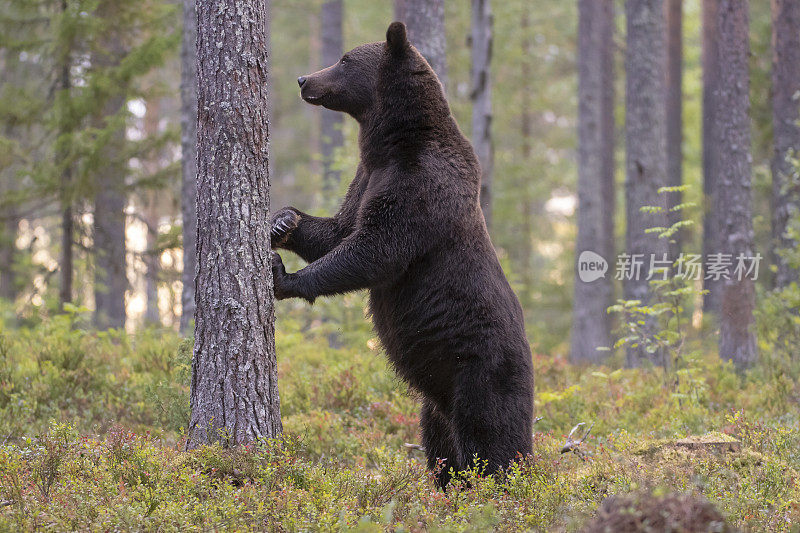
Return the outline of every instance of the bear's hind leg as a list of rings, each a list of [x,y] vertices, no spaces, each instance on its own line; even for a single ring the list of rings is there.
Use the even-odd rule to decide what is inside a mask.
[[[420,421],[423,444],[427,458],[427,466],[435,475],[435,482],[438,487],[443,489],[448,483],[451,477],[449,472],[452,467],[456,471],[460,470],[461,466],[458,461],[460,454],[458,450],[453,428],[447,419],[431,401],[425,400],[422,407]]]
[[[484,475],[494,475],[500,468],[505,468],[520,455],[528,455],[532,450],[532,424],[533,402],[531,392],[521,388],[517,392],[511,388],[500,389],[478,369],[461,371],[454,401],[452,422],[459,448],[462,453],[460,460],[464,468],[479,467]]]

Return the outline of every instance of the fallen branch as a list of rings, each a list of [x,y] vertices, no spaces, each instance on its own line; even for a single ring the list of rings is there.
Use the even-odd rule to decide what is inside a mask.
[[[562,454],[571,452],[576,454],[582,461],[585,461],[587,454],[580,449],[581,446],[589,435],[594,425],[594,422],[586,432],[583,437],[577,440],[573,439],[573,436],[578,429],[586,423],[581,422],[574,427],[571,430],[564,445],[561,450]]]

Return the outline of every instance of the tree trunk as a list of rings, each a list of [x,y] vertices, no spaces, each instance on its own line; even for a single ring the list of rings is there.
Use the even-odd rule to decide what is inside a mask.
[[[613,288],[613,273],[607,272],[605,276],[591,281],[582,281],[578,275],[582,251],[590,251],[601,255],[613,266],[613,182],[614,178],[613,157],[614,144],[613,133],[613,47],[614,13],[613,0],[579,0],[579,57],[578,61],[579,77],[578,157],[579,161],[578,204],[578,232],[575,251],[575,271],[572,339],[570,357],[572,361],[601,362],[607,352],[598,351],[597,347],[609,347],[611,343],[611,322],[606,309],[612,304]]]
[[[93,246],[95,258],[95,324],[99,329],[124,327],[126,318],[125,293],[128,287],[126,272],[125,217],[126,197],[124,187],[125,165],[119,162],[124,141],[124,128],[114,133],[106,149],[105,163],[98,171],[94,205],[94,237]],[[124,103],[124,97],[115,96],[106,108],[106,117],[116,114]]]
[[[645,233],[648,228],[666,226],[666,200],[657,191],[666,184],[666,137],[664,37],[665,33],[663,0],[630,0],[626,3],[627,25],[626,72],[626,203],[627,227],[626,232],[627,252],[633,260],[642,260],[640,275],[633,274],[624,280],[625,297],[647,304],[651,297],[648,276],[651,259],[661,260],[668,249],[667,242],[653,233]],[[628,352],[628,365],[635,365],[648,356],[655,363],[661,363],[659,354],[647,355],[642,348],[630,348]],[[663,210],[654,214],[640,211],[642,206],[659,206]]]
[[[534,279],[532,264],[534,234],[533,227],[533,218],[534,202],[532,197],[530,184],[525,183],[522,201],[522,239],[519,246],[522,274],[523,290],[521,296],[523,309],[527,308],[532,299]],[[521,139],[521,155],[523,165],[531,165],[533,125],[533,119],[532,100],[530,91],[521,91],[520,127]],[[523,10],[520,20],[520,27],[522,34],[520,66],[522,84],[532,79],[532,62],[533,58],[531,40],[530,14],[528,10]]]
[[[395,0],[395,19],[404,22],[407,27],[409,40],[425,58],[434,70],[443,86],[447,88],[446,45],[445,18],[444,0]]]
[[[321,151],[323,170],[323,187],[326,192],[331,193],[337,190],[340,179],[340,171],[334,169],[334,156],[337,149],[344,145],[342,126],[344,117],[342,113],[321,108]],[[321,13],[321,56],[323,68],[338,63],[343,53],[343,37],[342,32],[343,0],[327,0],[322,4]]]
[[[672,187],[682,186],[682,69],[683,65],[682,34],[682,0],[667,0],[665,7],[666,12],[667,40],[667,65],[666,69],[667,77],[666,91],[667,165],[667,184]],[[670,255],[674,260],[679,256],[681,249],[681,230],[672,237],[674,242],[670,243]],[[668,206],[671,208],[681,203],[681,193],[673,192],[668,195]],[[668,223],[672,225],[681,220],[684,215],[679,211],[668,213]]]
[[[73,250],[74,220],[72,211],[71,180],[71,168],[66,164],[60,177],[61,199],[61,214],[62,218],[61,229],[60,285],[59,290],[59,300],[62,311],[65,304],[72,301],[73,266]],[[67,53],[62,57],[63,63],[60,67],[59,80],[59,90],[69,92],[71,88],[71,55]],[[61,5],[62,14],[67,12],[67,0],[62,0]],[[62,152],[57,157],[57,163],[62,162],[66,159],[66,154]],[[61,130],[66,129],[66,125],[62,123]]]
[[[196,252],[197,224],[196,200],[197,194],[197,154],[196,150],[197,136],[197,54],[196,46],[197,24],[195,0],[183,0],[183,27],[181,57],[181,143],[182,157],[181,206],[183,226],[182,232],[183,246],[183,258],[180,332],[184,335],[188,335],[195,312],[195,279],[197,264]]]
[[[790,266],[779,254],[778,250],[796,248],[798,243],[789,238],[786,232],[793,217],[797,217],[800,206],[800,187],[791,184],[798,171],[787,158],[800,156],[800,130],[799,121],[800,91],[800,3],[796,0],[772,0],[773,54],[772,72],[773,94],[773,118],[774,158],[772,164],[773,188],[773,245],[777,249],[773,255],[777,270],[775,281],[776,287],[784,287],[798,280],[798,271]]]
[[[221,441],[225,445],[235,445],[280,435],[281,427],[274,341],[274,317],[269,230],[268,115],[266,84],[266,67],[268,44],[266,0],[197,0],[199,101],[198,140],[198,262],[195,340],[191,388],[191,418],[187,448],[193,448],[206,443]]]
[[[17,294],[16,279],[14,273],[14,266],[16,255],[16,242],[18,233],[19,217],[16,213],[16,207],[12,205],[7,205],[0,214],[0,297],[13,302],[16,298]]]
[[[158,251],[159,221],[159,200],[163,195],[163,191],[153,190],[146,190],[144,194],[142,217],[146,227],[146,248],[144,258],[146,268],[145,277],[145,297],[146,305],[144,319],[145,325],[161,325],[160,313],[158,303],[158,281],[161,269],[160,253]],[[144,132],[145,138],[154,138],[159,132],[159,123],[161,116],[161,106],[160,97],[156,96],[146,101],[146,110],[144,120]],[[161,166],[160,153],[156,152],[151,160],[144,162],[145,171],[150,175],[156,174]]]
[[[749,97],[749,31],[748,2],[740,0],[720,0],[718,18],[719,84],[715,133],[718,137],[718,146],[721,150],[715,184],[718,184],[713,215],[719,219],[720,235],[726,237],[720,241],[720,252],[729,255],[735,266],[738,257],[752,258],[755,254],[752,228]],[[746,275],[741,280],[731,273],[730,279],[722,281],[719,349],[722,359],[731,360],[740,368],[750,366],[757,357],[753,312],[755,304],[754,280]]]
[[[719,78],[718,30],[717,26],[718,0],[703,0],[702,29],[703,98],[702,111],[702,142],[704,211],[703,228],[703,256],[706,260],[714,254],[719,252],[719,229],[715,225],[715,218],[712,213],[715,202],[715,184],[720,148],[716,145],[717,137],[715,132],[717,107],[716,100]],[[719,310],[720,283],[712,278],[704,279],[703,288],[707,292],[704,297],[704,312],[715,312]]]
[[[113,131],[103,149],[102,161],[96,172],[93,225],[93,246],[95,261],[95,324],[99,329],[124,327],[126,318],[125,295],[128,285],[126,269],[126,227],[125,210],[127,202],[125,187],[125,177],[127,173],[127,162],[124,158],[125,140],[125,128],[121,125]],[[112,32],[103,37],[104,44],[101,51],[94,55],[92,62],[94,68],[103,69],[116,67],[125,55],[125,49],[118,36]],[[99,128],[109,128],[106,120],[119,114],[126,103],[126,95],[118,88],[107,100],[100,115],[94,118]],[[103,12],[103,18],[113,18],[113,7],[109,4],[100,8]]]
[[[487,227],[491,229],[492,217],[493,148],[491,132],[492,112],[490,71],[492,51],[492,31],[493,19],[490,0],[472,0],[471,37],[471,57],[472,141],[481,166],[482,174],[480,192],[480,201]]]

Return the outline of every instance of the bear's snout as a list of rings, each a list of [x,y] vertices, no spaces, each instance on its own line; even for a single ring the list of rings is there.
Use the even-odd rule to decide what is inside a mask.
[[[305,76],[301,76],[297,78],[298,85],[302,88],[306,81],[306,77]]]

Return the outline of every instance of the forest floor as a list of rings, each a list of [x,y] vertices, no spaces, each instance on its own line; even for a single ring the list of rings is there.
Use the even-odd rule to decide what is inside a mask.
[[[151,329],[132,336],[81,329],[78,315],[57,317],[31,327],[0,327],[0,530],[158,530],[391,531],[581,530],[609,495],[632,494],[635,500],[649,500],[674,492],[707,498],[733,526],[748,531],[797,531],[800,523],[800,432],[798,406],[800,383],[796,369],[763,365],[742,376],[712,355],[698,357],[674,374],[655,369],[620,369],[572,366],[560,357],[535,354],[537,422],[533,453],[500,479],[478,477],[473,471],[451,485],[446,493],[435,489],[419,452],[403,445],[418,442],[418,402],[393,375],[362,317],[329,323],[286,312],[278,325],[279,379],[285,438],[227,451],[217,446],[182,452],[182,432],[187,422],[190,345],[173,334]],[[578,453],[560,453],[570,429],[579,422],[595,426]],[[730,446],[681,445],[675,441],[693,436],[693,440],[734,441]]]

